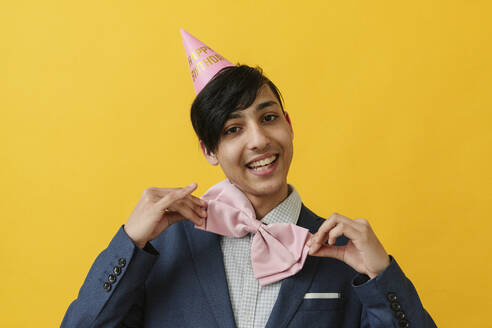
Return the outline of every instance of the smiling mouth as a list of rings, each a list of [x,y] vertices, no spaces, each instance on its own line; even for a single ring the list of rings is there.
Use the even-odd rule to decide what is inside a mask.
[[[280,155],[276,154],[268,158],[255,162],[246,165],[247,168],[255,171],[260,172],[267,169],[274,164],[275,164],[279,157],[279,156]]]

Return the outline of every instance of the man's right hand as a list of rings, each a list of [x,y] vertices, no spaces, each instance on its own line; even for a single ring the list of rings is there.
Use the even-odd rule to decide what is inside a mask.
[[[187,219],[198,225],[202,225],[207,215],[206,210],[208,203],[190,194],[197,188],[197,183],[193,183],[185,188],[162,188],[152,187],[145,189],[138,203],[125,224],[124,229],[127,234],[139,248],[143,248],[147,242],[154,239],[172,224],[183,219]]]

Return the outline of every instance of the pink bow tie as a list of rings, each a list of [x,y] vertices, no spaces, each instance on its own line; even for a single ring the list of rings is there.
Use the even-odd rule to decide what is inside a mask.
[[[212,187],[200,198],[208,202],[207,215],[204,226],[194,226],[196,228],[222,235],[232,237],[242,237],[250,233],[255,234],[251,248],[251,260],[254,276],[262,286],[278,281],[295,274],[302,269],[310,247],[305,245],[311,236],[309,230],[293,224],[281,223],[275,223],[267,225],[256,219],[255,211],[250,201],[243,192],[227,180],[223,180]]]

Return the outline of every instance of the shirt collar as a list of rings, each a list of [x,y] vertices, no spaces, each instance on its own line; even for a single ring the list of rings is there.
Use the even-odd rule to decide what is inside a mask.
[[[302,203],[300,196],[296,190],[293,186],[289,184],[288,186],[290,192],[287,198],[283,200],[280,204],[269,212],[263,217],[261,221],[265,224],[278,223],[287,223],[296,224],[298,220],[301,209]]]

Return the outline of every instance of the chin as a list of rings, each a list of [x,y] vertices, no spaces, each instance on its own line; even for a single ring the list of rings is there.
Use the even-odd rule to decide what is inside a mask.
[[[282,187],[287,183],[279,179],[276,179],[271,181],[250,182],[245,185],[243,190],[253,195],[257,196],[264,196],[273,195],[281,191]]]

